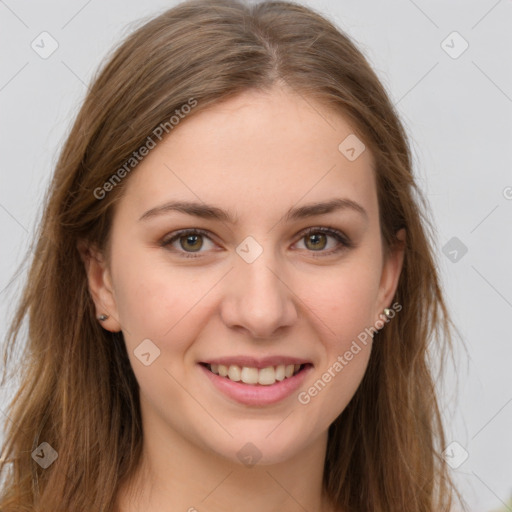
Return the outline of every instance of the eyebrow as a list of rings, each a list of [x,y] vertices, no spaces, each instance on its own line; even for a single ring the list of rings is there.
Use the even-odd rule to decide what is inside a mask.
[[[175,211],[206,219],[216,220],[233,224],[238,223],[238,218],[234,216],[227,211],[215,206],[203,203],[184,201],[171,201],[146,211],[139,219],[139,221],[146,220],[164,214]],[[357,212],[368,220],[368,213],[360,204],[352,200],[345,198],[335,198],[324,202],[316,202],[289,209],[284,217],[285,221],[297,220],[342,210],[348,210]]]

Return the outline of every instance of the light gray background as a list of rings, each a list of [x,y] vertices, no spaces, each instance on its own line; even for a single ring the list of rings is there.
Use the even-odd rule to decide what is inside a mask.
[[[457,441],[470,457],[453,472],[472,511],[489,511],[502,507],[512,494],[512,340],[510,322],[512,315],[511,229],[512,213],[512,0],[451,1],[397,0],[382,2],[375,0],[311,0],[304,2],[329,16],[357,42],[389,91],[410,134],[418,179],[429,201],[437,231],[439,265],[449,306],[467,347],[467,354],[458,348],[456,370],[448,365],[445,405],[449,442]],[[60,149],[92,74],[109,49],[131,30],[129,24],[175,5],[174,1],[103,1],[96,0],[44,1],[0,0],[0,45],[3,57],[0,73],[1,134],[0,213],[0,335],[5,335],[7,318],[21,281],[18,277],[11,288],[5,289],[28,245],[41,209],[41,200]],[[60,46],[48,59],[42,59],[30,46],[43,30],[49,32]],[[469,43],[468,49],[457,58],[450,57],[440,44],[455,30]],[[441,249],[455,236],[467,247],[467,253],[445,255]],[[0,397],[0,410],[3,415],[9,394],[7,387]],[[454,52],[462,48],[460,39],[447,39]],[[458,395],[454,394],[455,372],[459,381]]]

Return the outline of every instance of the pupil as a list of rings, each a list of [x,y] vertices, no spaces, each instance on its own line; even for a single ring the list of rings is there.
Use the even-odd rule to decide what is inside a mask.
[[[199,238],[199,235],[187,235],[185,236],[186,240],[186,244],[192,244],[187,248],[196,250],[200,249],[202,244],[200,242],[196,247],[192,247],[194,244],[194,242],[198,243],[197,242]],[[185,249],[186,249],[186,247],[182,247]]]
[[[325,235],[323,234],[317,233],[319,234],[313,234],[309,236],[309,240],[310,242],[314,239],[317,241],[313,241],[313,244],[314,248],[318,249],[319,247],[319,241],[321,246],[320,248],[322,248],[324,247],[324,243],[322,246],[321,242],[322,240],[319,240],[319,237],[323,237],[323,240],[325,243]]]

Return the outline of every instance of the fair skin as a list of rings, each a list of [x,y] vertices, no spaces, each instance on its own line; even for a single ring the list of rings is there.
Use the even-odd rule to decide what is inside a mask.
[[[89,285],[98,313],[111,315],[102,325],[110,331],[123,331],[130,361],[139,385],[144,435],[142,463],[136,475],[119,491],[117,509],[124,512],[149,510],[170,511],[332,511],[321,488],[328,427],[345,408],[362,380],[371,350],[371,340],[306,404],[299,402],[298,393],[309,389],[350,347],[364,329],[374,325],[386,307],[391,307],[403,261],[403,249],[383,254],[372,154],[368,149],[352,162],[339,152],[338,144],[355,131],[342,116],[277,86],[268,93],[250,91],[186,118],[143,160],[129,178],[114,215],[108,258],[96,251],[87,263]],[[273,403],[242,403],[212,384],[208,361],[238,356],[296,358],[307,363],[297,389]],[[139,219],[146,211],[174,200],[213,205],[229,213],[236,220],[205,218],[171,210]],[[344,198],[362,207],[349,206],[309,217],[285,218],[288,209]],[[146,367],[133,352],[146,338],[161,351],[159,357]],[[250,263],[235,250],[250,235],[263,251]],[[205,230],[208,234],[185,235],[164,247],[158,242],[185,227]],[[326,227],[340,231],[352,245],[348,247],[331,235],[315,231],[306,236],[304,229]],[[245,389],[271,385],[237,383]],[[254,255],[255,245],[240,246]],[[242,461],[255,459],[251,467]]]

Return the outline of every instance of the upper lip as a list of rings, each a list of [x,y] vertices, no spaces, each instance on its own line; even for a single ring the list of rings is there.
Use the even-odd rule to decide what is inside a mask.
[[[260,369],[268,367],[281,365],[302,364],[310,363],[310,361],[302,358],[280,355],[270,356],[262,358],[258,358],[250,356],[241,356],[219,357],[201,361],[205,364],[221,364],[226,366],[237,365],[241,367],[252,367]]]

